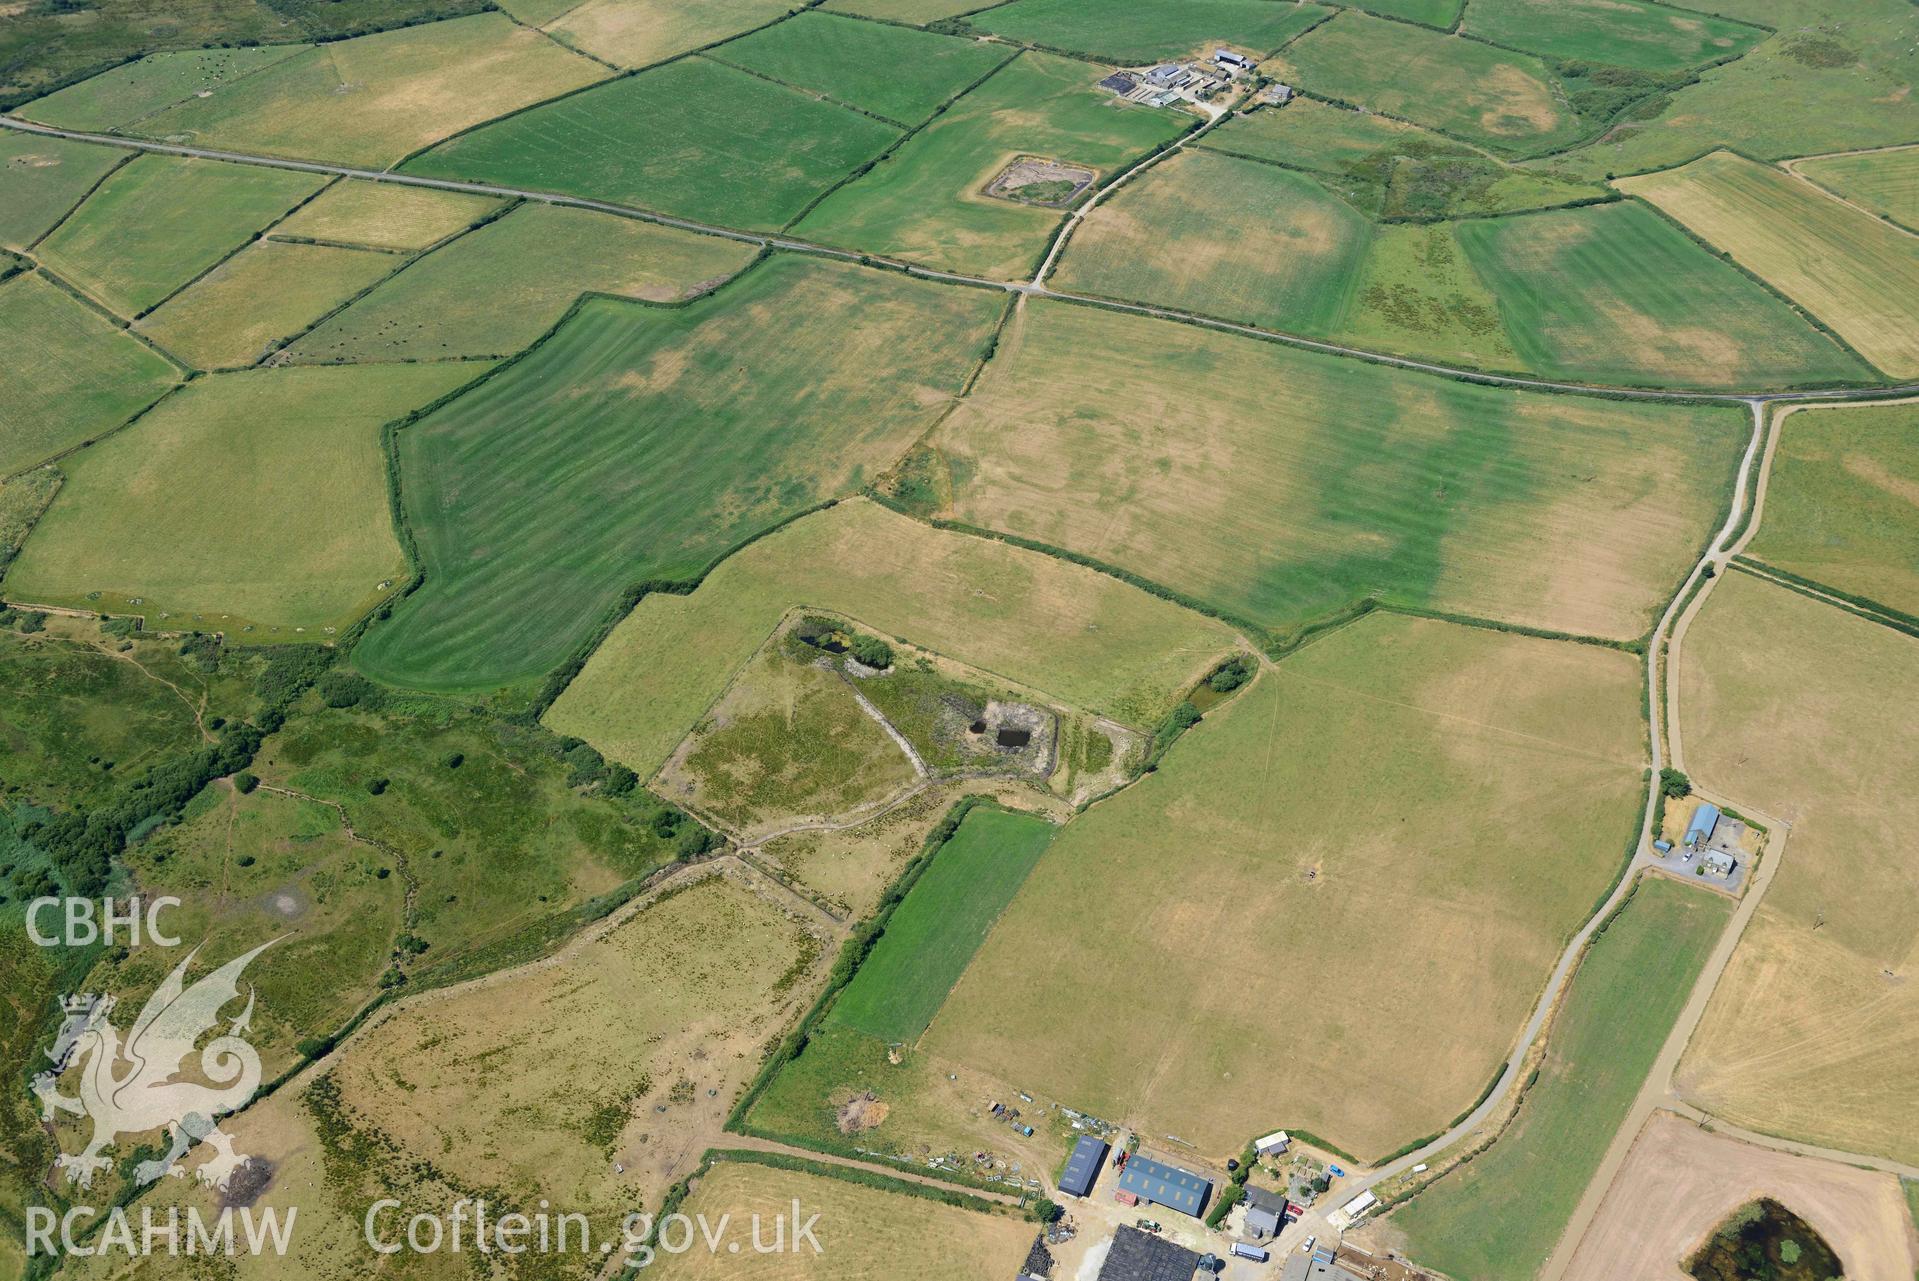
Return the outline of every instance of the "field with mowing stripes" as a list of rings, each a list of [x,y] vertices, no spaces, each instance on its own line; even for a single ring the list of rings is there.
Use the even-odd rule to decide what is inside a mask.
[[[499,208],[501,201],[488,197],[386,183],[345,180],[338,182],[274,227],[274,234],[390,250],[420,250],[460,230]]]
[[[1898,378],[1919,375],[1919,238],[1899,231],[1778,170],[1726,152],[1716,152],[1681,168],[1618,181],[1620,189],[1643,197],[1809,310],[1882,370]]]
[[[10,474],[115,428],[173,386],[182,377],[172,364],[56,285],[37,275],[20,275],[0,284],[0,343],[4,343],[8,358],[0,362],[0,476]]]
[[[146,154],[136,157],[112,175],[35,249],[43,263],[129,319],[148,310],[231,253],[325,184],[319,175],[258,167]]]
[[[1315,4],[1275,4],[1265,0],[1120,0],[1091,7],[1073,0],[1014,0],[968,19],[968,26],[1013,40],[1083,54],[1126,65],[1210,51],[1223,44],[1257,55],[1270,53],[1332,12]]]
[[[1489,388],[1392,370],[1166,322],[1031,298],[1005,334],[977,389],[942,426],[935,442],[950,467],[956,517],[1100,559],[1225,609],[1284,637],[1370,597],[1404,605],[1470,613],[1542,628],[1628,639],[1643,634],[1722,514],[1747,426],[1738,410],[1633,404]],[[1693,505],[1668,502],[1667,478],[1685,474],[1709,497]]]
[[[1763,28],[1644,0],[1472,0],[1463,25],[1464,32],[1503,46],[1527,50],[1552,59],[1575,59],[1651,71],[1670,71],[1741,55],[1768,34]]]
[[[1919,146],[1854,155],[1810,159],[1793,164],[1794,171],[1856,204],[1892,220],[1910,230],[1919,230]]]
[[[590,298],[546,344],[487,383],[399,434],[400,483],[427,579],[356,651],[356,662],[387,679],[439,689],[485,689],[534,678],[564,661],[629,587],[649,580],[690,580],[734,545],[826,498],[845,495],[886,468],[955,396],[983,349],[1002,302],[986,291],[952,289],[854,266],[794,256],[773,259],[720,292],[680,309]]]
[[[0,133],[0,247],[25,249],[68,213],[108,171],[127,157],[118,149],[7,131]]]
[[[836,999],[827,1019],[888,1042],[914,1043],[930,1023],[1009,902],[1016,895],[1058,829],[1044,818],[986,807],[974,807],[940,850],[887,922],[886,929],[850,983]]]
[[[1510,340],[1529,368],[1551,377],[1602,383],[1738,389],[1874,380],[1874,372],[1766,288],[1716,257],[1657,213],[1632,200],[1613,204],[1458,223],[1457,236],[1471,262],[1496,295]]]
[[[287,59],[309,51],[313,46],[295,43],[236,48],[215,48],[155,54],[123,65],[35,101],[24,114],[31,119],[73,130],[95,132],[122,130],[138,132],[137,126],[146,118],[186,100],[223,93],[234,82]]]
[[[292,346],[288,358],[296,362],[371,361],[513,355],[551,328],[582,293],[589,291],[659,303],[673,302],[724,280],[746,267],[755,253],[751,246],[606,214],[530,202],[421,259]]]
[[[775,230],[801,212],[810,201],[894,141],[901,131],[878,120],[703,58],[687,59],[539,107],[450,141],[404,166],[409,173],[468,179],[623,203],[725,226]]]
[[[1198,150],[1184,152],[1148,170],[1101,203],[1074,232],[1050,282],[1058,289],[1158,304],[1305,335],[1324,336],[1341,329],[1361,279],[1358,268],[1374,232],[1368,220],[1309,176],[1274,165]]]

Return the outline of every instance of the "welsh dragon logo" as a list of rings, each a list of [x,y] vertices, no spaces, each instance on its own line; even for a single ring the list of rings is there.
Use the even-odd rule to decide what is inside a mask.
[[[255,994],[249,985],[246,1006],[225,1031],[198,1049],[198,1079],[182,1079],[200,1038],[219,1023],[221,1010],[240,995],[240,974],[273,940],[232,960],[187,986],[184,978],[199,949],[195,948],[151,995],[124,1037],[112,1021],[115,999],[87,995],[64,998],[65,1022],[48,1054],[54,1065],[32,1080],[46,1123],[62,1111],[91,1121],[90,1142],[78,1155],[61,1154],[55,1163],[72,1183],[89,1188],[96,1172],[112,1166],[106,1151],[121,1135],[134,1136],[164,1129],[171,1140],[167,1154],[138,1164],[133,1175],[136,1185],[145,1186],[165,1175],[185,1176],[179,1162],[195,1141],[207,1144],[214,1155],[195,1172],[200,1181],[225,1190],[233,1175],[247,1160],[216,1121],[248,1103],[261,1081],[261,1058],[241,1036],[250,1028]],[[69,1071],[78,1071],[78,1097],[61,1094],[57,1082]]]

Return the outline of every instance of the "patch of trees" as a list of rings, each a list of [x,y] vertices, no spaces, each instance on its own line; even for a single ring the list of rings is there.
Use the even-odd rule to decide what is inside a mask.
[[[1207,678],[1207,687],[1215,693],[1229,693],[1240,688],[1251,679],[1256,670],[1256,664],[1250,655],[1239,654],[1221,663]]]
[[[1676,768],[1666,767],[1660,770],[1660,793],[1666,798],[1675,800],[1683,799],[1691,794],[1693,789],[1688,776]]]

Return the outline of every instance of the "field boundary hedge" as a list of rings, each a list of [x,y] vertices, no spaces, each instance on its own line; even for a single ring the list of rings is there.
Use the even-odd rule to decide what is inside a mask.
[[[1780,569],[1756,558],[1736,555],[1730,563],[1732,568],[1855,616],[1919,639],[1919,618],[1872,600]]]

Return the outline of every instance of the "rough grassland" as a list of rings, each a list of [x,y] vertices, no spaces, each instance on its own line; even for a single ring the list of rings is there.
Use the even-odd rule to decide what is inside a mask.
[[[325,44],[273,66],[205,99],[195,98],[139,122],[138,133],[210,146],[378,167],[391,165],[413,152],[470,126],[606,77],[607,69],[494,12]]]
[[[1857,155],[1813,159],[1794,164],[1795,171],[1851,201],[1895,221],[1909,229],[1919,229],[1919,146]]]
[[[1676,1083],[1684,1096],[1730,1122],[1827,1146],[1919,1164],[1919,992],[1910,981],[1919,958],[1919,868],[1910,857],[1910,837],[1919,816],[1911,781],[1919,771],[1919,738],[1907,693],[1919,686],[1919,640],[1737,573],[1721,585],[1689,632],[1680,671],[1688,770],[1707,787],[1792,821],[1793,829],[1775,882],[1741,942],[1681,1066]]]
[[[499,200],[465,193],[404,186],[391,183],[345,180],[337,183],[274,227],[274,234],[392,250],[420,250],[460,230],[498,208]]]
[[[1194,149],[1155,166],[1104,201],[1075,230],[1051,283],[1060,289],[1169,306],[1311,336],[1325,336],[1341,329],[1359,283],[1359,266],[1373,235],[1372,223],[1309,176],[1264,163]]]
[[[762,230],[776,229],[798,214],[811,200],[897,139],[900,130],[865,115],[703,58],[689,58],[539,107],[448,142],[404,166],[409,173],[469,179],[625,203],[718,225]]]
[[[529,203],[431,253],[293,345],[288,358],[296,362],[415,359],[510,355],[521,351],[555,324],[580,294],[589,290],[651,302],[673,302],[737,273],[753,259],[753,247],[608,214]]]
[[[926,1034],[929,1052],[971,1063],[1094,1114],[1193,1142],[1203,1154],[1222,1158],[1273,1124],[1306,1129],[1365,1157],[1438,1130],[1472,1103],[1510,1047],[1563,943],[1617,874],[1634,813],[1644,750],[1635,662],[1623,653],[1378,614],[1297,653],[1185,735],[1147,777],[1068,824],[1039,863]],[[1230,966],[1195,940],[1231,940]],[[1097,897],[1124,912],[1068,910]],[[1369,942],[1386,948],[1376,965],[1356,956]],[[1285,1020],[1248,1015],[1284,1008]]]
[[[218,48],[160,53],[117,67],[29,104],[20,114],[24,117],[68,129],[101,132],[134,125],[149,116],[188,99],[218,94],[234,81],[309,50],[312,46],[301,44],[276,44],[241,48]]]
[[[69,480],[9,574],[9,589],[22,598],[120,612],[137,596],[142,614],[212,620],[232,638],[261,640],[302,628],[315,632],[349,623],[379,595],[379,583],[404,577],[404,562],[389,519],[379,427],[482,372],[474,366],[395,365],[341,370],[276,370],[217,375],[195,383],[122,432],[64,464]]]
[[[1472,0],[1463,28],[1468,33],[1511,48],[1525,49],[1552,59],[1582,60],[1652,71],[1669,71],[1741,55],[1768,34],[1764,29],[1644,0]]]
[[[211,369],[251,365],[270,352],[274,345],[296,335],[321,316],[399,267],[403,259],[381,252],[261,240],[249,246],[142,319],[135,327],[173,354],[198,368]]]
[[[1919,238],[1902,232],[1782,172],[1726,152],[1716,152],[1681,168],[1617,182],[1622,191],[1642,196],[1753,271],[1823,320],[1875,365],[1897,378],[1919,374]]]
[[[1746,428],[1740,411],[1652,406],[1480,387],[1087,307],[1031,299],[1006,333],[978,388],[942,426],[936,442],[950,465],[958,517],[1095,557],[1215,604],[1282,635],[1368,598],[1620,639],[1642,635],[1720,517]],[[1701,501],[1670,502],[1670,477],[1694,477]]]
[[[1348,6],[1383,15],[1448,30],[1458,18],[1466,0],[1365,0]]]
[[[1135,726],[1151,726],[1234,640],[1227,627],[1093,571],[991,540],[935,529],[856,499],[798,522],[721,562],[691,596],[649,595],[613,632],[545,717],[555,731],[582,737],[641,773],[650,773],[791,607],[810,606],[850,615],[885,635],[909,635],[915,643]]]
[[[917,123],[1012,55],[1010,49],[878,23],[819,13],[804,13],[714,49],[709,56],[909,125]]]
[[[1264,108],[1227,120],[1206,135],[1195,146],[1242,154],[1327,174],[1341,174],[1385,148],[1401,145],[1409,139],[1432,136],[1415,126],[1377,114],[1359,111],[1300,97],[1281,109]]]
[[[1203,51],[1208,54],[1221,43],[1261,55],[1275,50],[1331,11],[1313,4],[1276,5],[1264,0],[1127,0],[1090,7],[1074,0],[1015,0],[969,19],[969,25],[1013,40],[1090,55],[1123,64],[1132,64]]]
[[[1459,245],[1453,223],[1425,225],[1389,225],[1378,228],[1367,253],[1355,300],[1339,336],[1364,349],[1436,358],[1449,363],[1504,369],[1516,368],[1519,363],[1500,317],[1495,298]]]
[[[969,813],[889,919],[885,931],[848,986],[835,1001],[828,1019],[889,1042],[915,1042],[938,1012],[953,987],[1058,830],[1044,818],[978,806]]]
[[[172,365],[81,302],[37,275],[22,275],[0,285],[0,336],[8,355],[0,364],[0,475],[12,473],[117,426],[164,393],[181,377]]]
[[[23,250],[68,213],[104,174],[124,158],[125,153],[117,149],[7,131],[0,133],[0,246]]]
[[[980,0],[828,0],[820,7],[825,11],[843,12],[893,21],[921,25],[963,13],[980,7]]]
[[[1117,104],[1110,94],[1095,87],[1101,69],[1076,60],[1031,53],[1021,55],[955,104],[866,175],[836,191],[797,224],[798,233],[845,247],[903,257],[954,270],[1003,279],[1030,274],[1061,212],[986,196],[983,191],[1007,164],[1026,153],[1091,168],[1104,177],[1195,122],[1193,117]]]
[[[1826,381],[1871,382],[1872,371],[1765,288],[1712,254],[1656,213],[1634,200],[1585,208],[1461,222],[1456,234],[1472,263],[1497,296],[1509,339],[1530,369],[1552,377],[1606,383],[1733,389],[1763,389]]]
[[[1663,878],[1651,876],[1590,946],[1552,1025],[1547,1052],[1516,1117],[1490,1148],[1443,1178],[1386,1221],[1407,1235],[1406,1253],[1422,1264],[1477,1281],[1529,1281],[1545,1262],[1624,1119],[1732,912],[1730,900]]]
[[[482,689],[536,677],[563,662],[631,586],[650,580],[689,580],[738,543],[824,499],[849,493],[885,469],[958,393],[997,318],[1001,300],[985,291],[949,288],[837,262],[790,256],[773,259],[724,290],[678,309],[591,298],[548,342],[486,384],[399,434],[402,491],[427,581],[355,651],[357,662],[389,679],[436,688]]]
[[[906,1193],[896,1193],[835,1178],[744,1163],[722,1163],[702,1178],[683,1210],[717,1224],[727,1214],[739,1232],[757,1215],[770,1243],[774,1222],[783,1214],[790,1220],[796,1197],[807,1215],[819,1212],[819,1257],[807,1245],[784,1253],[710,1252],[701,1246],[679,1254],[664,1254],[655,1266],[658,1276],[696,1281],[788,1281],[819,1276],[826,1266],[837,1281],[992,1281],[1018,1273],[1036,1231],[1030,1221],[1010,1215],[990,1215]]]
[[[1764,519],[1747,553],[1778,568],[1919,616],[1919,403],[1796,411],[1785,417],[1767,485]]]
[[[113,173],[95,193],[38,246],[36,253],[48,267],[88,291],[113,310],[130,317],[146,312],[323,186],[323,176],[284,170],[145,154]]]
[[[563,42],[624,67],[647,66],[775,20],[795,7],[794,0],[703,0],[695,5],[673,0],[586,0],[549,22],[546,29]]]
[[[1272,71],[1313,92],[1368,106],[1427,126],[1504,149],[1533,151],[1570,143],[1582,131],[1579,119],[1561,99],[1552,69],[1542,60],[1348,10],[1304,36],[1273,62]]]

